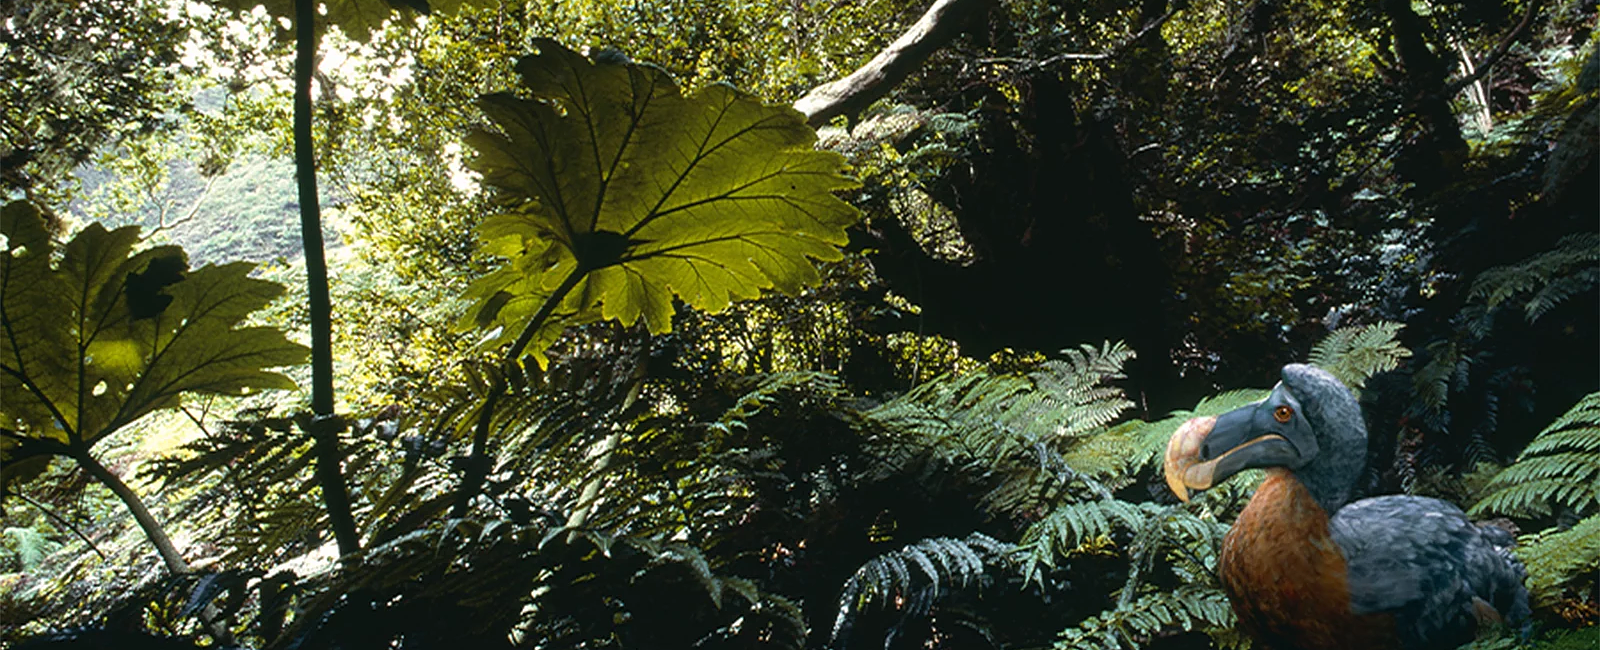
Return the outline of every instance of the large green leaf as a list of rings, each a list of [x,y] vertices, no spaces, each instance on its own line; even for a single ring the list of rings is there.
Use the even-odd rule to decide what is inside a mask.
[[[91,224],[58,251],[37,210],[27,203],[13,202],[0,209],[0,234],[4,235],[4,251],[0,253],[0,399],[0,426],[9,432],[0,448],[0,463],[26,440],[48,441],[86,450],[103,437],[153,410],[174,406],[185,392],[238,395],[257,389],[294,387],[292,380],[264,368],[303,363],[307,351],[270,327],[237,327],[240,321],[284,291],[278,284],[247,277],[252,265],[239,263],[188,270],[181,248],[157,247],[135,252],[137,228],[110,230]]]
[[[686,98],[663,71],[638,64],[595,63],[549,40],[537,40],[537,51],[517,64],[526,97],[504,92],[483,97],[479,103],[495,126],[470,135],[467,141],[479,151],[472,165],[498,191],[508,210],[481,223],[482,252],[507,259],[504,265],[474,284],[467,293],[476,302],[463,323],[501,327],[496,343],[521,333],[550,298],[570,287],[533,338],[537,355],[566,325],[612,318],[628,326],[642,319],[654,334],[670,330],[674,296],[696,309],[714,312],[771,288],[790,294],[819,280],[813,260],[837,260],[857,211],[832,193],[856,184],[841,174],[843,157],[814,149],[815,136],[801,114],[786,106],[768,105],[726,86],[710,86]]]

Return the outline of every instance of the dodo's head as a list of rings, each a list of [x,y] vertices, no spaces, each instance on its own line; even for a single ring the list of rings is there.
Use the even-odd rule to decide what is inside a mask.
[[[1164,466],[1167,483],[1180,499],[1188,500],[1191,490],[1207,489],[1244,469],[1279,467],[1292,471],[1330,514],[1346,501],[1365,464],[1366,432],[1357,402],[1348,388],[1327,372],[1311,366],[1295,364],[1284,367],[1281,381],[1265,400],[1213,417],[1194,418],[1184,423],[1168,442]]]

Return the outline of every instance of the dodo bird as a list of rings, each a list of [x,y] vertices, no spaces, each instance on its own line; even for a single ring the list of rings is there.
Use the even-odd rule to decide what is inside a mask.
[[[1350,390],[1328,372],[1308,365],[1289,365],[1282,369],[1282,380],[1265,400],[1218,416],[1190,419],[1169,439],[1164,468],[1168,484],[1182,500],[1247,468],[1267,468],[1266,477],[1224,539],[1218,571],[1242,631],[1272,650],[1428,650],[1454,648],[1472,640],[1480,626],[1491,622],[1507,624],[1526,635],[1530,613],[1522,566],[1510,553],[1512,534],[1499,529],[1474,525],[1459,508],[1442,500],[1410,496],[1385,496],[1349,501],[1366,464],[1367,435],[1358,404]]]

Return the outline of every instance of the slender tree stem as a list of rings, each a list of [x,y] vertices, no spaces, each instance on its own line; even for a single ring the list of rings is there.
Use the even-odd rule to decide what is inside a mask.
[[[293,108],[293,129],[304,255],[306,269],[312,345],[312,407],[314,418],[309,430],[314,439],[318,479],[341,555],[348,558],[359,550],[359,537],[351,511],[349,496],[341,470],[342,454],[338,445],[338,434],[342,428],[334,413],[334,401],[331,348],[331,304],[318,197],[311,123],[312,115],[311,90],[317,44],[315,25],[316,0],[295,0],[295,28],[296,32],[295,93]]]
[[[495,378],[479,412],[474,432],[473,446],[468,458],[464,477],[450,516],[458,518],[466,516],[472,500],[477,496],[488,473],[490,462],[486,449],[489,431],[492,425],[494,411],[507,392],[508,384],[504,373],[495,373]],[[508,364],[516,362],[546,320],[550,318],[556,308],[587,274],[589,269],[580,263],[547,299],[503,357],[503,363]]]

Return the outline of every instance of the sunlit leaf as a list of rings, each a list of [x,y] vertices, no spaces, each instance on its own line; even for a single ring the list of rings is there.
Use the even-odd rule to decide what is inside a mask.
[[[241,263],[187,270],[183,252],[175,247],[157,247],[135,252],[137,228],[108,229],[92,224],[57,251],[36,208],[18,201],[0,209],[0,230],[7,248],[0,256],[0,390],[0,425],[25,439],[50,440],[82,449],[153,410],[174,406],[184,393],[240,395],[255,389],[292,388],[294,382],[265,368],[303,363],[307,351],[272,328],[236,326],[283,291],[277,284],[248,277],[252,265]],[[8,456],[19,442],[13,436],[0,453]]]
[[[537,52],[518,63],[526,97],[505,92],[484,97],[479,103],[495,126],[468,137],[479,153],[472,165],[500,193],[508,212],[486,219],[479,229],[483,253],[506,258],[505,264],[473,285],[467,295],[476,302],[462,324],[502,328],[492,340],[500,343],[521,333],[564,283],[576,282],[541,326],[531,348],[537,355],[566,325],[613,318],[628,326],[642,319],[654,334],[670,330],[674,297],[697,309],[713,312],[772,288],[791,295],[819,280],[813,260],[837,260],[856,211],[831,193],[855,184],[841,174],[842,156],[813,149],[815,135],[798,112],[786,106],[768,105],[726,86],[711,86],[685,98],[664,72],[644,65],[594,63],[549,40],[536,41]]]

